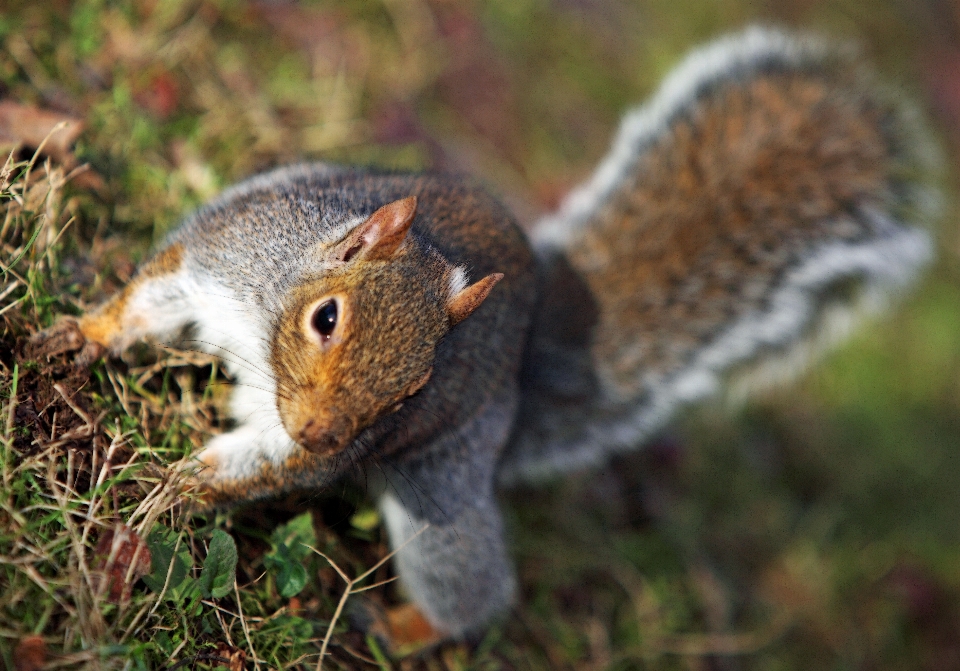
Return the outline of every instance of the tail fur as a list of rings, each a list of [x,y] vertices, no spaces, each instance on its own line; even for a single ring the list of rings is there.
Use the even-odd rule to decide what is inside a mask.
[[[542,477],[598,462],[617,452],[638,447],[683,407],[731,386],[745,391],[798,374],[821,351],[846,336],[863,315],[881,310],[891,296],[909,286],[933,255],[929,227],[939,208],[935,180],[938,157],[914,113],[878,84],[851,50],[829,46],[815,38],[754,27],[696,50],[669,76],[651,102],[627,114],[612,149],[589,181],[571,193],[557,213],[543,219],[532,235],[540,261],[541,297],[523,374],[518,424],[501,466],[502,482]]]

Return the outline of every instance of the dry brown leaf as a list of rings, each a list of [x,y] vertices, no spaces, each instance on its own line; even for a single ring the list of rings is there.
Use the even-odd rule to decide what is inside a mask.
[[[35,149],[43,145],[43,153],[61,162],[74,161],[70,148],[86,126],[82,120],[63,114],[3,99],[0,103],[0,148],[7,152],[14,146],[20,145]],[[63,127],[56,128],[63,122]]]
[[[30,635],[21,639],[14,650],[14,662],[16,671],[37,671],[43,667],[47,659],[47,649],[42,636],[36,635]]]
[[[95,549],[96,569],[98,574],[106,578],[107,584],[105,588],[107,598],[115,603],[129,598],[132,584],[151,570],[151,556],[146,543],[128,526],[120,524],[113,529],[108,530],[101,536]]]
[[[219,642],[217,648],[217,656],[230,661],[226,662],[221,661],[217,662],[217,667],[226,667],[231,671],[243,671],[245,667],[246,653],[242,650],[229,645],[223,642]]]

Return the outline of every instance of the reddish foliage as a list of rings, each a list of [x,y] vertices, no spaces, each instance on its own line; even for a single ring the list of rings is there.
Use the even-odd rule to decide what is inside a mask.
[[[47,659],[47,649],[44,641],[42,637],[38,635],[30,635],[21,639],[14,650],[14,662],[16,671],[37,671],[43,667]]]
[[[161,120],[167,119],[177,110],[180,101],[179,90],[176,80],[169,72],[164,71],[156,74],[150,78],[149,83],[135,94],[135,99],[138,105],[145,109]]]
[[[218,667],[225,667],[232,671],[242,671],[245,667],[246,653],[242,650],[220,641],[217,646],[217,657],[228,660],[227,662],[221,661],[216,662]]]
[[[107,530],[100,538],[95,550],[95,570],[108,581],[105,589],[108,600],[115,603],[129,599],[132,584],[151,570],[151,556],[146,543],[130,528],[119,523],[114,529]]]
[[[909,632],[919,642],[922,653],[919,668],[929,671],[952,671],[960,667],[960,595],[955,587],[948,586],[925,568],[909,563],[901,563],[894,568],[886,578],[893,593],[897,595],[904,606],[910,626]]]

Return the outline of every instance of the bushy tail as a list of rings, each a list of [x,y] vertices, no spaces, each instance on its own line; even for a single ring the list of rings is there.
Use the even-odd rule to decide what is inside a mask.
[[[515,435],[502,463],[501,478],[505,483],[593,464],[616,452],[638,447],[683,407],[736,383],[742,390],[797,374],[815,355],[847,334],[862,315],[881,309],[889,297],[911,284],[933,253],[927,226],[937,212],[936,152],[912,113],[881,88],[850,51],[769,29],[753,28],[714,42],[691,55],[669,76],[650,103],[626,115],[613,148],[589,181],[569,195],[559,212],[542,220],[532,235],[541,261],[542,296],[522,380],[520,413]]]

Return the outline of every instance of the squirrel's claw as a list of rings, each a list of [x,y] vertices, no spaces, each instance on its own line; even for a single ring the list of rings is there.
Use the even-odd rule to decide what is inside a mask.
[[[88,367],[101,358],[106,354],[107,349],[99,343],[87,340],[74,360],[75,365],[83,367]]]
[[[31,344],[38,348],[40,354],[50,357],[67,352],[79,350],[84,347],[86,340],[81,331],[77,320],[72,317],[63,317],[50,327],[34,334],[30,339]]]
[[[393,644],[398,651],[417,650],[435,645],[443,640],[444,636],[433,627],[416,606],[412,603],[405,603],[387,610],[386,613],[389,630]]]
[[[80,350],[74,360],[74,364],[81,367],[88,367],[103,356],[108,349],[101,344],[87,339],[81,330],[77,319],[70,317],[62,317],[52,326],[35,334],[29,339],[38,356],[44,356],[49,361],[52,357],[65,353]]]

